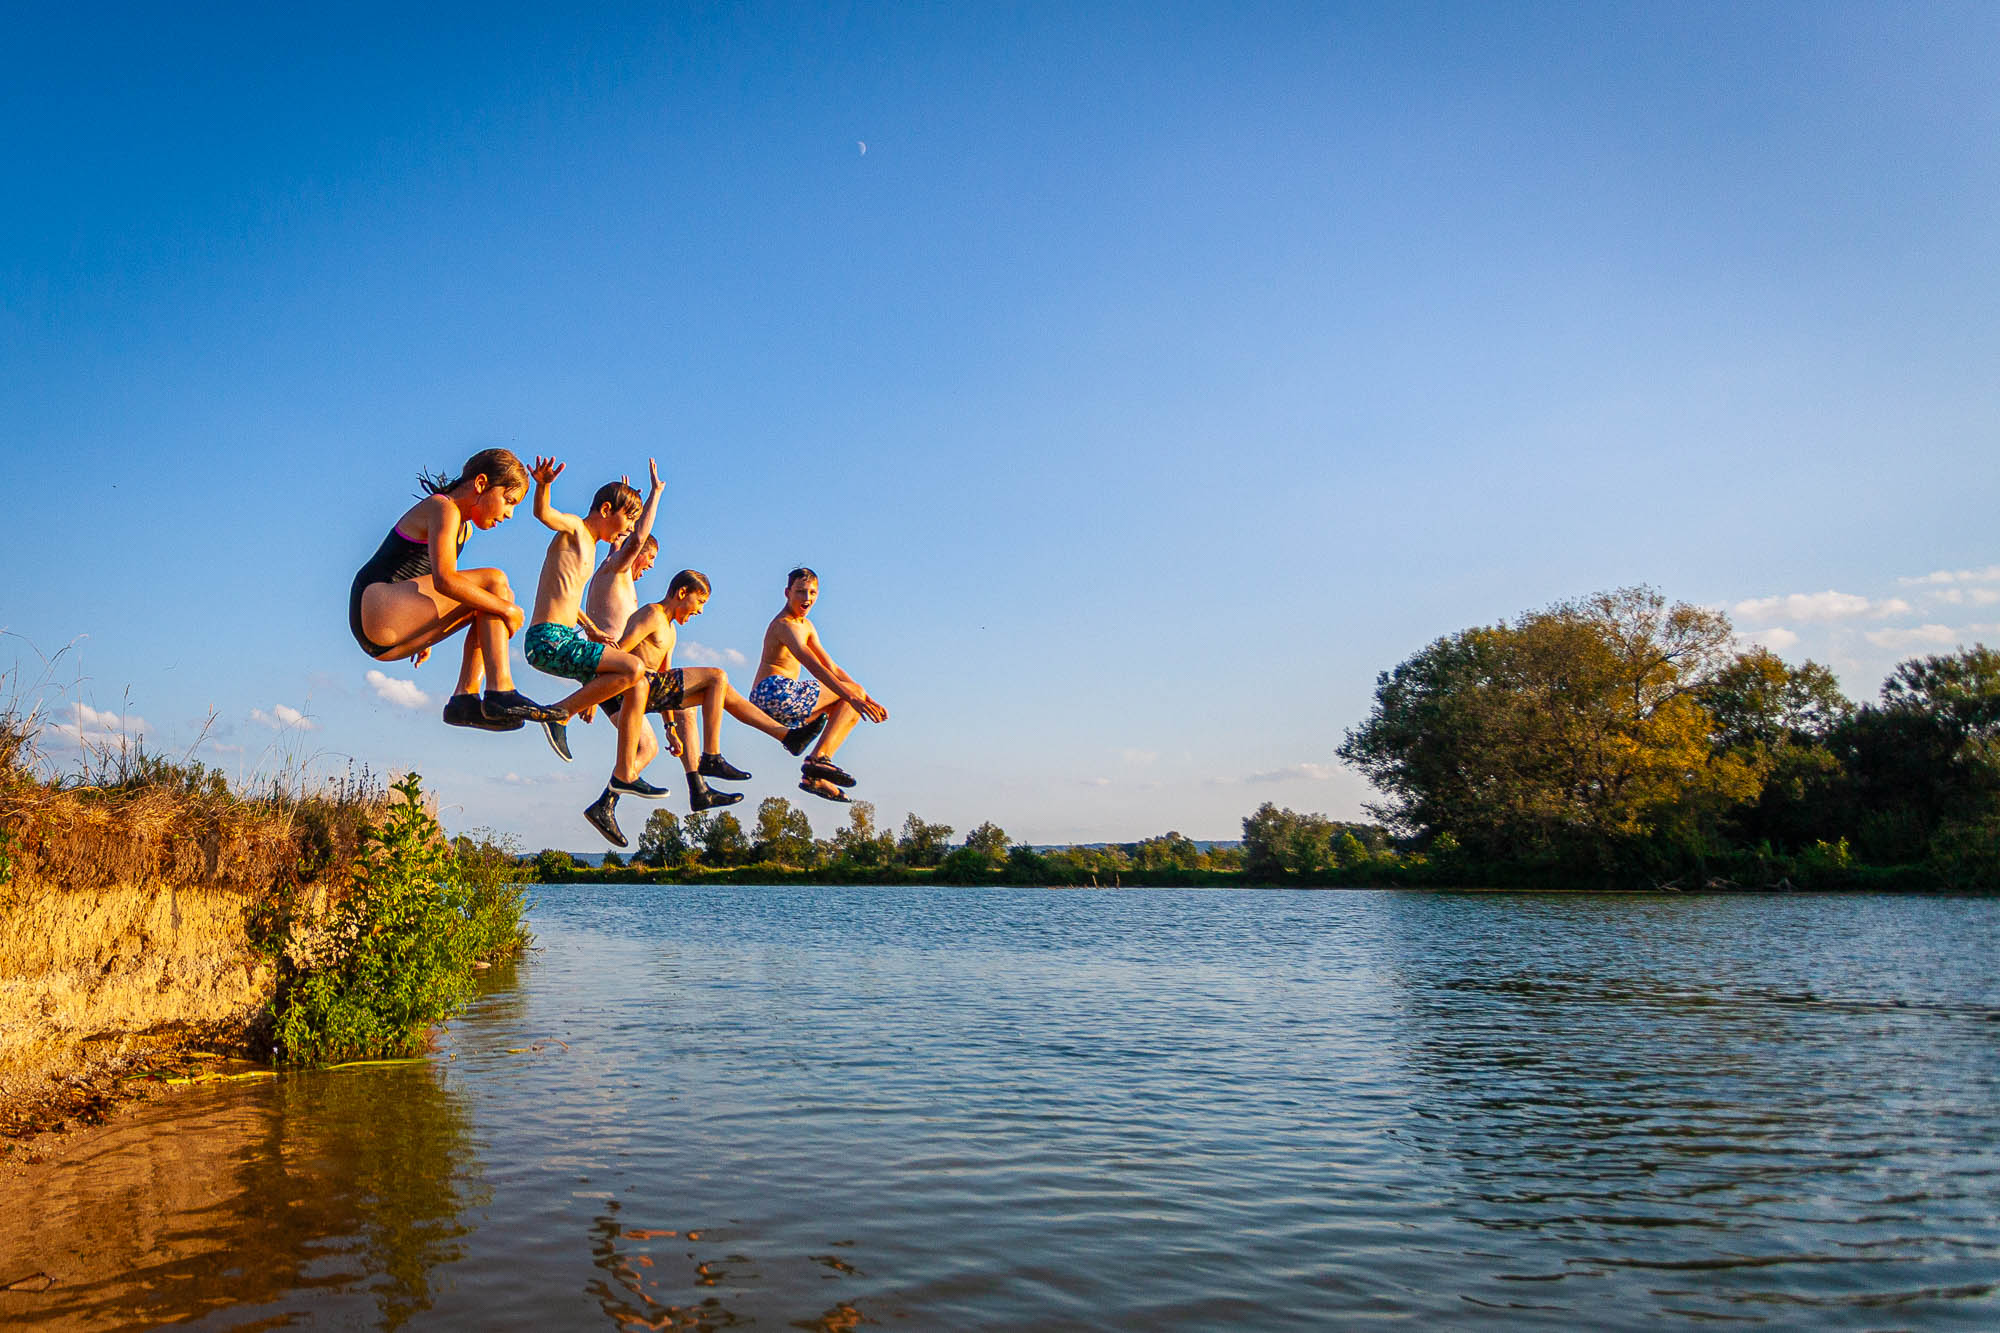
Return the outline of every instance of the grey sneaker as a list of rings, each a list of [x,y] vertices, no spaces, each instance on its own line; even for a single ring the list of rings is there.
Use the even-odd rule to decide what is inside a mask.
[[[620,795],[632,795],[639,798],[657,800],[666,798],[671,794],[669,790],[650,783],[641,776],[629,782],[613,778],[609,782],[607,790]]]
[[[567,732],[565,722],[542,722],[550,746],[562,761],[571,762],[572,756],[567,738]]]

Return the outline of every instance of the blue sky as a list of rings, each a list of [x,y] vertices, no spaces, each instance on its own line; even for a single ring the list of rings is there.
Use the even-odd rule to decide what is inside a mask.
[[[1821,5],[596,7],[581,17],[506,8],[351,7],[311,15],[111,8],[15,15],[0,60],[0,419],[17,515],[0,557],[0,666],[55,683],[51,715],[91,732],[111,713],[163,751],[197,753],[245,776],[290,762],[424,772],[453,827],[501,827],[533,846],[598,847],[578,813],[609,771],[609,729],[583,728],[567,769],[533,736],[454,732],[436,721],[451,665],[389,668],[379,690],[344,627],[347,582],[409,500],[413,476],[495,443],[568,461],[559,503],[658,456],[669,487],[659,579],[693,565],[717,582],[692,655],[753,654],[791,564],[819,568],[826,642],[893,713],[842,752],[882,820],[996,821],[1022,841],[1229,836],[1261,800],[1355,817],[1367,792],[1331,750],[1367,709],[1374,676],[1442,633],[1628,582],[1730,610],[1745,635],[1833,665],[1858,697],[1906,654],[2000,636],[2000,8]],[[795,795],[827,833],[844,813],[794,791],[795,766],[763,739],[730,732],[750,796]],[[548,533],[525,512],[466,551],[531,588]]]

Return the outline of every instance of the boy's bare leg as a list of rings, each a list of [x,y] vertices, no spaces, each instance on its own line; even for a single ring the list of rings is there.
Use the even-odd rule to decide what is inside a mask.
[[[775,739],[783,739],[790,729],[773,719],[761,709],[747,700],[732,684],[725,684],[725,708],[729,716]]]
[[[637,701],[642,709],[646,696],[646,669],[638,657],[607,646],[600,659],[596,676],[553,707],[574,714],[613,696],[638,687]]]
[[[834,696],[831,704],[814,710],[814,717],[825,711],[828,717],[826,729],[808,758],[831,760],[860,719],[860,713],[845,700]]]
[[[651,730],[646,722],[644,710],[646,687],[643,683],[625,695],[617,714],[618,751],[612,774],[615,780],[629,783],[636,780],[643,766],[640,757],[643,735]]]
[[[698,747],[691,742],[695,734],[693,710],[684,708],[676,712],[673,716],[677,720],[680,750],[679,756],[685,771],[692,773],[698,767],[699,757]]]

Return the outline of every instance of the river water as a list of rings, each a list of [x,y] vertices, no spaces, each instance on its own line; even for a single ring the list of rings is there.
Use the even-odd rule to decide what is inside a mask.
[[[1427,895],[1411,893],[546,887],[532,915],[539,950],[494,974],[430,1061],[193,1088],[139,1108],[58,1165],[1,1180],[0,1281],[45,1271],[47,1290],[0,1292],[0,1319],[78,1327],[316,1327],[918,1329],[1457,1327],[1647,1327],[1727,1321],[1799,1328],[2000,1328],[2000,900],[1969,898]]]

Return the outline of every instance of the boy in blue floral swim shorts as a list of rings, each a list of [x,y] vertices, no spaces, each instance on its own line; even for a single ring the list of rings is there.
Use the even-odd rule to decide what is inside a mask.
[[[634,532],[643,543],[657,510],[661,487],[657,468],[649,461],[651,490],[643,505],[637,492],[623,482],[608,483],[594,495],[589,513],[581,517],[556,510],[551,502],[551,484],[564,468],[552,459],[538,458],[531,474],[535,481],[534,510],[537,518],[553,530],[524,644],[529,663],[541,671],[580,682],[580,688],[555,706],[570,716],[632,690],[643,701],[648,687],[645,663],[618,648],[614,633],[596,625],[582,609],[582,597],[596,560],[597,542],[614,544]],[[615,808],[620,793],[658,800],[669,793],[643,779],[640,732],[648,732],[642,708],[628,708],[618,719],[618,753],[605,791],[584,812],[586,819],[615,847],[629,845],[616,823]],[[571,758],[564,723],[546,723],[550,744],[565,762]]]
[[[833,763],[833,757],[860,718],[880,723],[888,714],[859,683],[837,666],[824,649],[808,615],[817,598],[818,582],[816,572],[801,566],[787,575],[785,608],[768,625],[757,677],[748,701],[781,724],[797,728],[824,717],[826,728],[803,765],[801,789],[831,801],[846,802],[842,788],[854,786],[855,779]],[[804,679],[802,671],[815,679]]]
[[[682,570],[672,578],[664,598],[640,607],[629,619],[619,648],[640,658],[649,668],[650,691],[644,707],[669,717],[668,746],[681,759],[689,789],[690,809],[699,811],[742,800],[740,793],[718,793],[707,786],[708,780],[743,781],[752,777],[720,755],[720,734],[724,714],[777,740],[794,755],[802,754],[823,729],[825,720],[787,728],[744,700],[721,667],[673,667],[671,663],[681,625],[701,614],[712,592],[708,578],[697,570]],[[657,744],[649,726],[642,737],[641,762],[657,754]],[[619,711],[630,696],[617,696],[605,702],[607,712]],[[691,717],[698,711],[701,724],[698,736]]]

